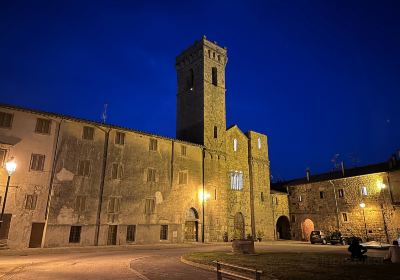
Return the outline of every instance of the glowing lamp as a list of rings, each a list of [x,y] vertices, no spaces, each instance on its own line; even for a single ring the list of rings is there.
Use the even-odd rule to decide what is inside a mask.
[[[5,168],[9,176],[10,176],[15,172],[17,165],[14,159],[15,158],[11,158],[10,160],[5,163]]]
[[[207,201],[210,197],[210,193],[206,192],[203,193],[202,189],[201,191],[200,189],[199,196],[199,200],[202,201]]]
[[[365,208],[366,204],[362,202],[363,203],[361,203],[358,205],[362,208]]]
[[[385,189],[386,187],[386,186],[382,181],[378,181],[377,184],[378,188],[381,190]]]

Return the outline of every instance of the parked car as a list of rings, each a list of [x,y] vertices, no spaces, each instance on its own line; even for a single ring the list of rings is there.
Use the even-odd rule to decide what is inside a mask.
[[[328,243],[328,238],[323,231],[317,230],[313,231],[312,231],[310,235],[310,240],[311,244],[319,243],[326,244]]]
[[[330,244],[333,245],[340,244],[344,245],[348,244],[347,241],[349,239],[343,236],[342,235],[340,231],[336,231],[332,233],[330,237]]]

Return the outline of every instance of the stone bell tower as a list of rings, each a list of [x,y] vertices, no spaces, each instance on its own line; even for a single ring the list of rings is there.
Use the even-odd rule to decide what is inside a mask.
[[[226,116],[225,103],[225,68],[227,61],[227,53],[226,48],[219,47],[216,42],[211,42],[204,36],[201,40],[196,42],[180,54],[176,59],[176,67],[178,84],[177,95],[177,128],[176,137],[178,139],[203,145],[209,149],[219,151],[225,151]]]

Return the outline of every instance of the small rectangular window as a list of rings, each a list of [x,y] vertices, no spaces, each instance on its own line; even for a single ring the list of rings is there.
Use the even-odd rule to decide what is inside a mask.
[[[187,184],[188,180],[188,172],[186,171],[179,171],[179,184]]]
[[[36,133],[46,134],[50,134],[51,120],[47,119],[37,118],[37,120],[35,130]]]
[[[0,149],[0,168],[3,167],[5,162],[7,150],[5,149]]]
[[[264,202],[264,194],[262,191],[260,195],[261,202]]]
[[[78,243],[80,242],[81,230],[81,226],[71,226],[69,238],[69,243]]]
[[[303,202],[301,201],[303,200],[301,195],[299,195],[298,200],[299,202]]]
[[[319,194],[320,195],[320,199],[323,199],[324,197],[324,192],[322,191],[320,191]]]
[[[344,190],[342,189],[338,189],[338,194],[339,198],[343,198],[344,196]]]
[[[109,200],[108,209],[108,213],[119,213],[120,209],[120,197],[110,197]]]
[[[12,127],[13,115],[14,114],[4,112],[0,112],[0,127],[3,128],[10,128]]]
[[[37,195],[35,194],[31,195],[28,195],[26,196],[25,209],[32,210],[34,210],[36,208],[37,200]]]
[[[80,160],[78,164],[78,170],[77,175],[80,176],[88,177],[90,174],[90,160]]]
[[[217,190],[215,187],[214,194],[214,200],[217,200]]]
[[[279,203],[278,197],[275,197],[275,205],[278,205]]]
[[[261,146],[262,142],[261,144],[261,139],[259,138],[258,137],[257,142],[258,149],[261,149],[262,144]]]
[[[187,151],[187,147],[183,145],[181,147],[181,154],[182,156],[186,156]]]
[[[363,186],[361,189],[361,193],[363,196],[367,196],[368,194],[367,187]]]
[[[155,211],[155,202],[154,198],[146,198],[145,203],[145,214],[148,215],[153,214]]]
[[[229,173],[230,179],[230,187],[232,190],[236,190],[239,191],[243,189],[243,172],[239,171],[233,171]]]
[[[342,213],[342,218],[343,222],[348,222],[348,217],[347,213],[342,212],[344,213]]]
[[[45,157],[45,155],[37,154],[33,154],[32,153],[31,158],[30,170],[41,171],[45,170],[44,169]]]
[[[156,170],[152,168],[148,168],[147,173],[147,182],[156,182]]]
[[[86,140],[93,140],[94,138],[94,128],[92,127],[84,126],[83,129],[83,133],[82,138]]]
[[[123,173],[123,167],[122,165],[117,163],[113,163],[112,168],[112,179],[122,179]]]
[[[149,146],[149,150],[152,151],[157,151],[157,139],[150,139]]]
[[[218,84],[218,78],[217,69],[216,67],[212,67],[212,84],[215,86],[219,85]]]
[[[121,132],[116,132],[115,137],[115,144],[120,145],[124,145],[125,141],[125,133]]]
[[[218,133],[218,131],[217,126],[214,126],[214,139],[217,139]]]
[[[76,198],[74,210],[77,212],[81,213],[85,211],[86,209],[86,196],[82,196],[78,195]]]
[[[136,225],[128,225],[127,228],[127,232],[126,241],[129,242],[133,242],[135,241]]]
[[[292,214],[291,217],[291,222],[294,223],[296,222],[295,215]]]
[[[168,240],[168,225],[161,225],[160,232],[160,240]]]

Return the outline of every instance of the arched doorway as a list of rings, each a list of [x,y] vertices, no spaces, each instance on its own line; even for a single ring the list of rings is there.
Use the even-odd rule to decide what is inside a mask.
[[[280,216],[277,221],[276,225],[276,229],[277,239],[287,239],[287,240],[291,239],[290,229],[290,225],[289,218],[285,216]]]
[[[185,241],[189,241],[196,242],[198,241],[198,214],[196,210],[197,209],[191,208],[187,210],[185,221],[185,226],[184,233]]]
[[[234,219],[234,232],[235,238],[244,239],[245,237],[245,225],[243,213],[239,212],[235,214]]]
[[[309,219],[305,219],[303,223],[302,224],[302,228],[303,240],[308,241],[310,240],[310,235],[313,230],[314,232],[314,225],[313,221]]]

